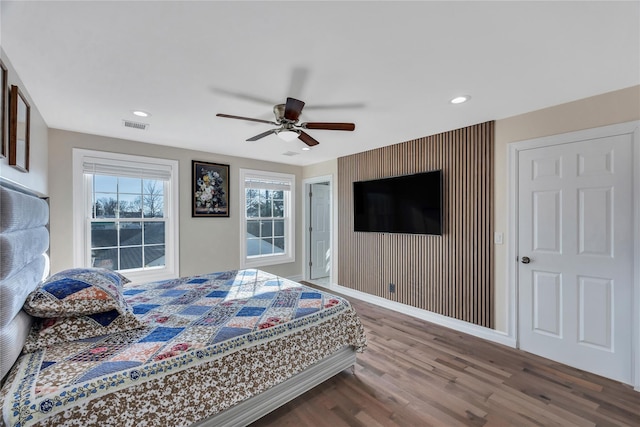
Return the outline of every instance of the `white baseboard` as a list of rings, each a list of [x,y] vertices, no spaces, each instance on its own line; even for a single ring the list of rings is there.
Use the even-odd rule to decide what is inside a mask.
[[[399,312],[442,326],[500,344],[514,348],[516,348],[516,342],[515,338],[503,332],[470,323],[404,304],[341,286],[336,284],[331,284],[329,290],[359,299],[366,302]]]

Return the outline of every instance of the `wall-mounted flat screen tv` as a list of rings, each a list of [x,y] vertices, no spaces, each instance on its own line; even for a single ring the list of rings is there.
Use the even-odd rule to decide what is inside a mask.
[[[354,206],[354,231],[363,232],[379,232],[442,235],[442,170],[437,170],[422,173],[371,180],[353,182]]]

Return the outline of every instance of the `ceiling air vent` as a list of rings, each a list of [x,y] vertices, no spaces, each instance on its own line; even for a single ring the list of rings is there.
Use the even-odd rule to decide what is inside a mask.
[[[289,156],[294,156],[299,154],[298,152],[288,151],[281,154],[284,154],[282,155]]]
[[[149,126],[149,124],[131,121],[129,120],[123,120],[123,123],[124,127],[125,127],[142,130],[147,130]]]

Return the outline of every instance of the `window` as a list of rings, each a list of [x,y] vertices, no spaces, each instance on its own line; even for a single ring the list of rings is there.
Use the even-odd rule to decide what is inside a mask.
[[[178,166],[177,161],[86,150],[74,149],[74,252],[76,265],[87,267],[101,267],[119,271],[133,281],[150,281],[178,277],[178,214],[177,204]]]
[[[244,193],[242,197],[242,208],[245,217],[241,222],[241,236],[243,236],[241,247],[241,268],[254,267],[283,263],[295,261],[294,250],[294,225],[293,216],[295,175],[242,169],[240,173],[241,186]]]

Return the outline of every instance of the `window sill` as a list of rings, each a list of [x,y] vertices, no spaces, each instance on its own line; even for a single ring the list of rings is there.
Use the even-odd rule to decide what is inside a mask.
[[[135,271],[136,270],[127,271],[123,271],[119,273],[131,281],[131,284],[137,284],[146,283],[164,280],[170,280],[178,278],[179,274],[176,272],[165,269],[161,269],[157,270],[145,271],[141,270]]]
[[[252,258],[246,258],[241,260],[241,269],[252,268],[282,264],[295,262],[295,256],[283,255],[281,256],[267,256]]]

